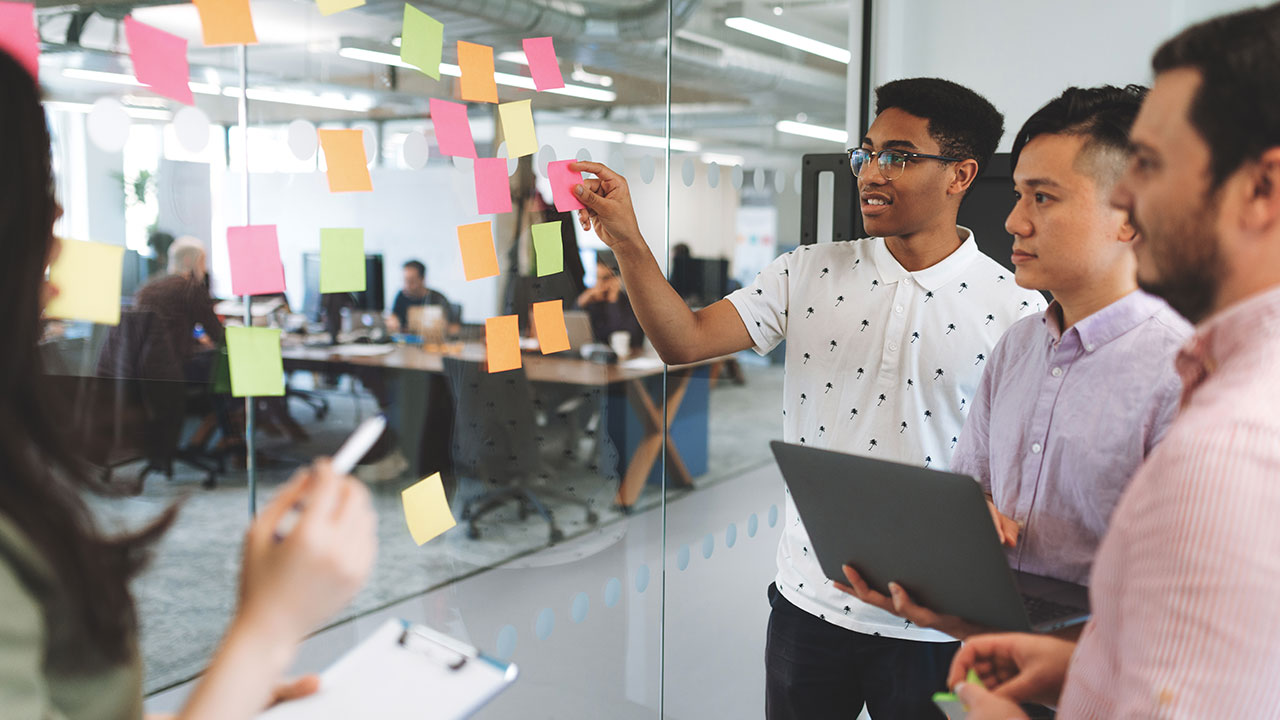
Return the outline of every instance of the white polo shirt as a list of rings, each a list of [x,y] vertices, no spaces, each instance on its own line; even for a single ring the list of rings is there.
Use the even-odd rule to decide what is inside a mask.
[[[786,339],[783,437],[785,441],[947,470],[970,403],[982,375],[986,358],[1006,329],[1022,317],[1044,311],[1044,296],[1016,285],[1013,273],[979,251],[970,230],[957,228],[966,239],[948,258],[922,271],[908,272],[896,261],[881,238],[803,246],[774,260],[750,285],[728,296],[748,328],[758,353],[765,354]],[[859,632],[921,641],[950,641],[949,635],[919,628],[833,588],[810,551],[808,536],[788,492],[786,497],[785,528],[778,551],[777,589],[793,604],[836,625]]]

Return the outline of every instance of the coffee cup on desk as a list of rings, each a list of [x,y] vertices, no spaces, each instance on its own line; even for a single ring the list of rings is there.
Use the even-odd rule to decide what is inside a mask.
[[[631,334],[627,331],[615,331],[610,336],[610,346],[621,361],[631,356],[630,347]]]

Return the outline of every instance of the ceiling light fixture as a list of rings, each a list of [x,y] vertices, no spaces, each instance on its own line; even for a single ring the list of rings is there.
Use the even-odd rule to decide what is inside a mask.
[[[846,64],[851,61],[851,52],[845,49],[744,17],[729,17],[725,21],[726,26],[746,33]]]
[[[776,122],[775,129],[781,132],[844,144],[848,143],[848,133],[844,130],[786,120]]]
[[[714,163],[720,166],[733,166],[745,164],[745,158],[737,155],[707,152],[700,155],[700,159],[703,163],[708,164]]]
[[[345,46],[339,49],[339,55],[350,59],[417,70],[417,67],[403,61],[398,55],[381,51],[349,46]],[[611,91],[566,84],[563,88],[548,90],[546,92],[602,102],[615,102],[617,95]],[[535,91],[536,86],[532,78],[495,71],[494,78],[497,84]],[[461,77],[461,70],[459,66],[442,62],[439,67],[440,74],[455,77]]]
[[[569,136],[579,139],[594,140],[644,147],[663,149],[667,148],[667,139],[663,136],[652,135],[637,133],[626,133],[598,128],[578,126],[571,126],[567,132]],[[682,152],[698,152],[702,146],[697,141],[679,138],[670,138],[671,150]]]
[[[367,112],[375,105],[371,97],[359,95],[348,97],[338,93],[325,93],[319,94],[290,90],[278,90],[267,88],[250,88],[248,94],[250,100],[356,112]],[[145,87],[132,76],[127,74],[74,68],[66,68],[61,71],[64,77],[132,87]],[[232,98],[240,97],[240,88],[236,86],[220,87],[211,83],[189,82],[189,86],[194,93],[208,95],[219,95]]]

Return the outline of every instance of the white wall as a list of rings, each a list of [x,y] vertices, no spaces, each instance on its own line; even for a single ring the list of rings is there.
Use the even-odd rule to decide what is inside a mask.
[[[1064,3],[1035,0],[883,0],[875,5],[872,68],[873,87],[896,78],[936,75],[969,86],[991,100],[1006,116],[1006,134],[999,150],[1008,151],[1012,135],[1033,112],[1067,87],[1106,84],[1151,83],[1150,57],[1159,44],[1188,25],[1214,15],[1257,4],[1236,0],[1073,0]]]

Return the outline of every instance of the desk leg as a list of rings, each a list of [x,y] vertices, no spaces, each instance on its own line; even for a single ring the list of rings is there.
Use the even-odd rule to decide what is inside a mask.
[[[629,401],[645,426],[644,436],[627,465],[615,502],[623,508],[631,507],[643,491],[644,485],[664,443],[662,415],[645,388],[642,380],[631,380],[626,383]],[[668,371],[667,412],[668,425],[675,418],[692,378],[692,370]],[[676,481],[685,486],[691,486],[691,478],[672,440],[666,437],[667,465]]]

